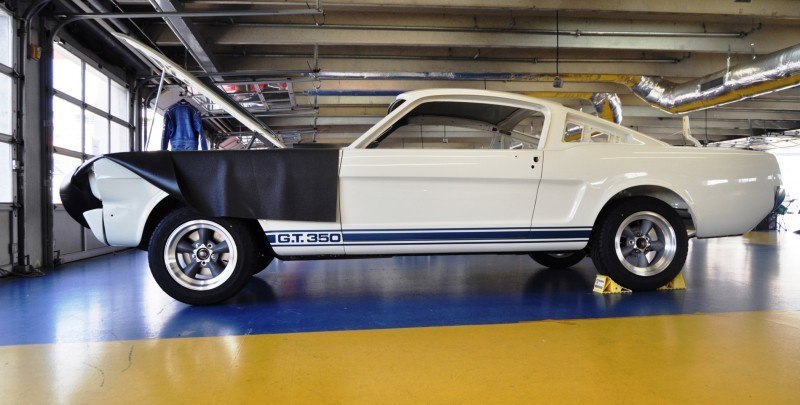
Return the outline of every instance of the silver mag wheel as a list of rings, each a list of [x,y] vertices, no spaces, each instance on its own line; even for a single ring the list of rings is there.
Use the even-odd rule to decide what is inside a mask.
[[[228,280],[236,267],[238,256],[236,246],[230,233],[218,224],[207,220],[193,220],[185,223],[174,230],[168,237],[163,256],[170,275],[179,284],[189,289],[201,291],[213,289]]]
[[[155,280],[165,293],[182,302],[194,305],[207,305],[222,302],[236,295],[245,285],[252,275],[255,268],[264,261],[259,259],[263,253],[254,241],[254,234],[252,224],[240,219],[210,217],[202,215],[187,208],[182,208],[167,214],[155,229],[149,242],[148,257],[151,272]]]
[[[688,237],[682,220],[674,209],[660,200],[649,197],[633,197],[614,202],[605,210],[603,216],[599,218],[589,245],[591,258],[599,273],[609,275],[616,283],[633,290],[654,290],[664,285],[676,277],[683,268],[688,250]]]
[[[663,272],[674,259],[677,248],[677,239],[675,230],[663,216],[651,211],[645,211],[636,213],[628,217],[619,225],[615,239],[619,241],[615,250],[617,257],[622,265],[632,273],[642,276],[650,276]]]

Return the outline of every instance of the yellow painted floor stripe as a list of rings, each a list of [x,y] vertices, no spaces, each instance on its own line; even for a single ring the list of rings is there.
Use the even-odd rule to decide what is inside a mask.
[[[659,316],[491,325],[152,340],[0,347],[0,402],[5,403],[261,403],[272,400],[281,403],[545,403],[601,400],[626,403],[659,402],[720,402],[797,403],[800,393],[800,312],[747,312],[739,313]]]

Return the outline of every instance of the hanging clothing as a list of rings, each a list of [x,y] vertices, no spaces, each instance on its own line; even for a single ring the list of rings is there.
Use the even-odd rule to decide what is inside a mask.
[[[208,150],[206,139],[204,138],[201,119],[199,111],[186,101],[181,101],[170,107],[166,112],[164,116],[164,124],[161,149],[166,151],[171,143],[172,151],[198,150],[198,137],[202,150]]]

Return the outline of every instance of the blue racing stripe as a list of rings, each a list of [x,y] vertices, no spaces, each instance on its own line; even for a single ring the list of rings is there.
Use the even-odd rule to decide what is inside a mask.
[[[530,240],[526,239],[514,240],[469,241],[437,241],[433,242],[429,241],[409,242],[376,242],[372,243],[368,242],[350,243],[339,244],[335,243],[321,244],[308,244],[302,243],[290,244],[274,244],[273,247],[316,247],[325,246],[329,247],[336,246],[399,246],[416,245],[420,246],[453,245],[482,244],[525,244],[548,243],[581,242],[586,242],[589,240],[585,238],[583,239],[544,239]]]
[[[370,242],[393,241],[436,240],[464,240],[487,239],[557,239],[580,238],[588,238],[590,233],[588,230],[567,230],[537,231],[521,230],[519,231],[482,231],[454,232],[450,231],[446,232],[426,232],[404,233],[389,232],[383,233],[352,233],[344,232],[344,242]]]

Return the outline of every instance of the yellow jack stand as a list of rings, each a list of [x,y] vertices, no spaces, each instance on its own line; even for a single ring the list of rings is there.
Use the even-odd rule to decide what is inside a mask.
[[[594,285],[593,292],[604,294],[608,294],[631,293],[632,291],[616,283],[609,277],[605,275],[597,275]],[[675,278],[662,287],[658,288],[658,290],[682,290],[687,288],[682,273],[679,273]]]

